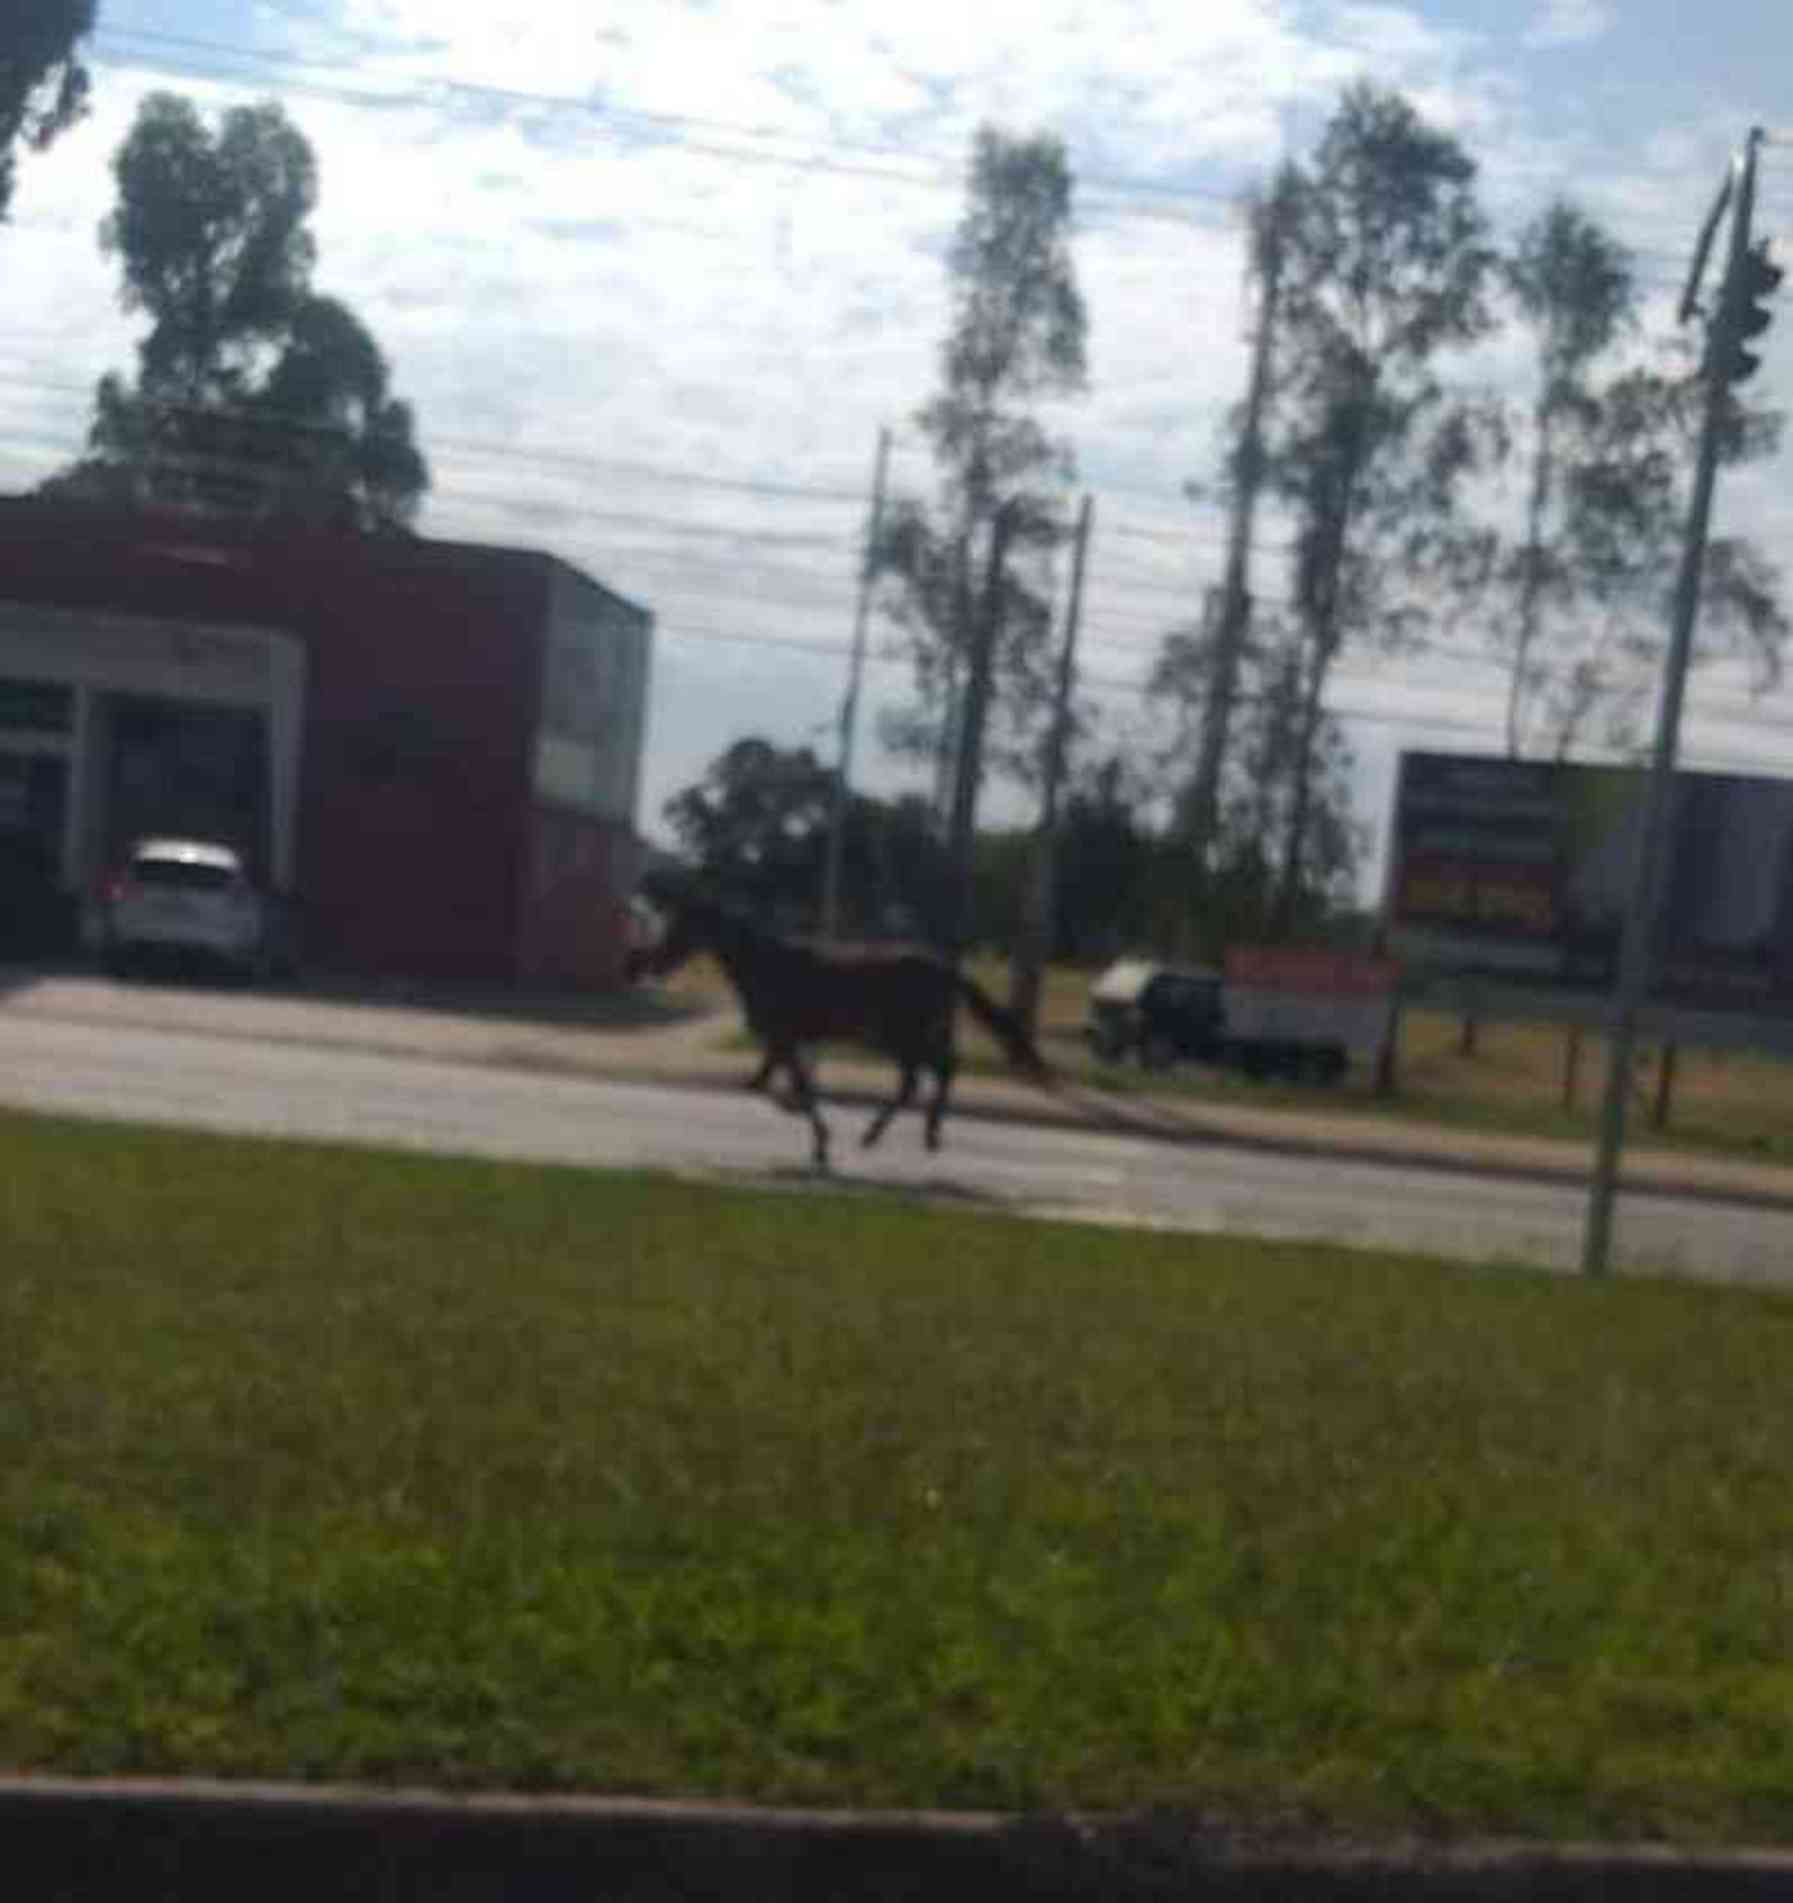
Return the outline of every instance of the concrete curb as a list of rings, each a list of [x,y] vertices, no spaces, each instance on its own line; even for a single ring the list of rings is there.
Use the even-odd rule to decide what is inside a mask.
[[[601,1898],[613,1903],[739,1898],[768,1903],[963,1896],[999,1903],[1131,1903],[1197,1895],[1224,1903],[1268,1903],[1296,1896],[1322,1903],[1371,1903],[1372,1899],[1473,1903],[1545,1898],[1560,1902],[1785,1896],[1793,1886],[1793,1854],[1774,1850],[1686,1851],[1660,1846],[1242,1840],[1171,1814],[1105,1818],[765,1809],[721,1803],[443,1793],[207,1780],[82,1780],[0,1778],[0,1834],[14,1868],[34,1873],[33,1896],[102,1899],[286,1896],[397,1899]]]

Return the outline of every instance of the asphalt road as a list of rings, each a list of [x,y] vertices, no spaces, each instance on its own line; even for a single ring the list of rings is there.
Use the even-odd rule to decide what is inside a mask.
[[[804,1126],[748,1094],[596,1080],[488,1065],[0,1013],[0,1102],[11,1107],[253,1134],[569,1164],[660,1167],[784,1181],[805,1179],[809,1140]],[[1433,1170],[1375,1166],[960,1119],[948,1123],[944,1151],[932,1158],[921,1149],[919,1118],[902,1118],[872,1153],[856,1147],[866,1111],[831,1110],[842,1177],[1031,1212],[1239,1234],[1297,1237],[1428,1251],[1484,1262],[1570,1268],[1576,1257],[1584,1201],[1579,1190]],[[1623,1201],[1618,1256],[1626,1267],[1696,1276],[1793,1284],[1793,1214],[1642,1195]]]

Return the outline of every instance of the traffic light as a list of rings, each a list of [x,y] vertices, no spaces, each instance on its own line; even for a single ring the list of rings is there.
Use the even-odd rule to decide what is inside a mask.
[[[1743,346],[1769,329],[1773,314],[1764,301],[1776,292],[1784,275],[1783,268],[1769,261],[1769,240],[1761,239],[1744,253],[1735,280],[1728,289],[1720,346],[1720,368],[1726,383],[1741,383],[1756,372],[1761,357]]]

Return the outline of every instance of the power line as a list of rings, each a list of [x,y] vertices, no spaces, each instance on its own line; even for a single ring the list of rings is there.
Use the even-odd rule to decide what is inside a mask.
[[[1502,720],[1498,708],[1479,719],[1394,709],[1344,706],[1328,703],[1326,711],[1359,724],[1405,726],[1420,725],[1497,737]],[[670,636],[766,647],[846,661],[851,651],[843,644],[811,641],[744,630],[700,629],[667,622],[660,630]],[[1698,724],[1774,734],[1793,742],[1793,719],[1755,718],[1696,706],[1689,715]],[[1150,677],[1122,678],[1080,670],[1078,689],[1145,696],[1150,686]],[[1428,684],[1391,680],[1389,676],[1342,664],[1335,669],[1335,679],[1347,687],[1426,689]],[[870,651],[867,663],[884,669],[903,670],[912,664],[907,656],[886,649]],[[1465,659],[1479,659],[1481,666],[1500,667],[1493,658],[1446,654],[1460,663]],[[1246,705],[1263,700],[1262,694],[1246,697]],[[1137,646],[1102,640],[1100,646]]]
[[[796,652],[846,663],[850,660],[850,648],[844,643],[807,642],[793,637],[767,636],[749,632],[668,623],[656,629],[668,639],[726,643]],[[1329,705],[1326,710],[1332,717],[1360,725],[1408,727],[1439,731],[1459,731],[1489,737],[1498,726],[1498,719],[1476,720],[1424,711]],[[1149,684],[1144,678],[1128,679],[1080,671],[1079,690],[1144,697]],[[867,653],[866,664],[883,669],[902,669],[911,665],[906,657],[876,650]],[[1246,705],[1262,701],[1263,695],[1242,696]]]
[[[818,171],[928,189],[959,184],[963,175],[963,156],[873,141],[858,141],[742,125],[697,115],[670,113],[433,75],[409,77],[404,91],[383,93],[288,80],[286,90],[364,107],[425,105],[443,96],[576,113],[624,131],[680,132],[679,146],[695,153],[810,172]],[[103,64],[125,65],[144,57],[157,61],[160,47],[290,73],[354,75],[361,71],[352,61],[311,59],[292,53],[136,27],[103,29],[94,37],[95,57]],[[1078,192],[1146,214],[1179,204],[1238,205],[1254,181],[1222,186],[1199,186],[1079,170]],[[930,177],[821,156],[832,151],[932,167]],[[1674,273],[1685,267],[1681,253],[1653,248],[1625,246],[1632,260],[1659,262]],[[1385,49],[1303,33],[1303,41],[1373,58],[1385,56]],[[181,76],[241,82],[247,75],[209,72],[162,58],[159,62]],[[769,140],[809,146],[806,155],[777,153],[763,149]],[[146,56],[131,53],[131,42],[148,49]],[[108,55],[107,43],[120,43],[120,53]]]
[[[447,452],[565,469],[571,473],[611,472],[648,480],[785,498],[835,502],[863,507],[863,488],[722,476],[696,469],[520,444],[430,432],[426,445],[432,457]],[[216,406],[157,399],[163,408],[208,415],[241,414],[261,424],[287,423],[293,430],[320,431],[328,427],[310,419],[275,412],[221,411]],[[0,371],[0,386],[90,399],[90,388],[38,374],[13,376]],[[1112,531],[1123,538],[1187,547],[1191,536],[1186,529],[1154,529],[1122,524]],[[1177,500],[1171,491],[1134,483],[1106,482],[1097,485],[1101,494],[1167,501]],[[1218,502],[1185,499],[1181,507],[1219,510]]]
[[[727,558],[735,575],[750,567],[788,584],[812,579],[819,586],[801,594],[757,584],[736,592],[761,605],[788,607],[821,614],[843,607],[852,569],[824,568],[736,552]],[[735,543],[765,540],[767,533],[744,525],[695,523],[689,519],[566,507],[556,511],[565,518],[648,528],[654,532],[713,537]],[[1176,623],[1154,615],[1131,615],[1110,605],[1093,612],[1092,644],[1139,653],[1160,649],[1164,637],[1176,631]],[[1422,642],[1409,658],[1420,663],[1437,660],[1504,673],[1510,664],[1498,654],[1432,638]],[[476,514],[488,507],[508,513],[542,513],[541,504],[456,490],[442,499],[445,514],[461,510]],[[611,557],[623,570],[677,563],[679,575],[689,574],[689,563],[672,550],[635,548],[611,550]],[[1785,723],[1743,712],[1704,707],[1698,716],[1708,722],[1781,734],[1793,732]],[[726,638],[825,654],[835,650],[803,641],[741,632]],[[1359,666],[1349,676],[1367,685],[1401,685],[1399,677],[1384,669],[1366,670]],[[805,538],[802,545],[839,546],[845,555],[853,549],[851,538]],[[1151,632],[1144,641],[1112,633],[1115,624]],[[1539,668],[1544,679],[1560,682],[1571,677],[1569,668]],[[701,587],[683,591],[708,602],[715,592]],[[1155,593],[1182,594],[1175,590],[1147,590]],[[260,465],[244,465],[260,475]],[[1128,692],[1144,685],[1130,682]]]
[[[856,544],[852,535],[773,530],[754,525],[710,522],[637,511],[604,510],[563,503],[540,496],[495,495],[488,491],[456,488],[430,494],[433,506],[487,510],[538,520],[546,517],[558,520],[596,523],[611,527],[641,528],[656,534],[691,537],[696,536],[790,548],[837,549],[850,556]]]
[[[450,435],[430,435],[427,445],[432,456],[444,451],[559,468],[571,473],[610,473],[679,486],[693,486],[777,498],[864,505],[861,489],[753,478],[729,477],[691,468]],[[286,413],[219,409],[213,406],[157,400],[159,407],[209,416],[237,417],[265,425],[279,425],[294,431],[325,431],[330,426]],[[0,385],[91,399],[90,388],[43,377],[21,377],[0,372]]]
[[[430,75],[406,80],[404,90],[383,92],[288,82],[286,90],[361,106],[426,105],[443,95],[506,105],[536,107],[586,116],[619,131],[681,132],[680,147],[694,152],[805,171],[819,171],[932,190],[962,183],[963,155],[921,152],[888,144],[831,139],[819,141],[804,133],[784,133],[691,115],[666,113]],[[126,64],[134,58],[128,45],[109,57],[107,43],[135,42],[147,47],[152,60],[161,46],[293,73],[355,74],[359,69],[348,61],[325,61],[202,38],[131,28],[103,30],[95,39],[96,56],[103,64]],[[1079,173],[1078,186],[1109,202],[1137,201],[1135,208],[1184,202],[1236,204],[1243,187],[1176,186],[1152,180]],[[932,176],[817,156],[832,150],[926,165],[951,177]],[[783,154],[762,149],[772,138],[811,146],[807,154]],[[183,76],[232,80],[243,75],[206,73],[165,61]]]
[[[588,509],[455,489],[433,497],[444,513],[493,511],[540,516],[547,508],[563,519],[646,529],[654,533],[707,537],[736,544],[772,541],[776,546],[835,547],[850,556],[856,538],[784,534],[747,525],[707,523],[640,512]],[[755,556],[737,551],[726,558],[736,573],[751,567],[789,584],[812,579],[819,586],[800,594],[757,585],[746,591],[755,602],[823,613],[842,605],[852,570]],[[1133,615],[1110,604],[1096,609],[1091,618],[1100,625],[1090,639],[1104,646],[1144,652],[1160,646],[1164,637],[1177,631],[1174,619],[1149,614]],[[1422,642],[1410,658],[1420,662],[1438,660],[1504,673],[1510,663],[1494,652],[1432,638]],[[689,572],[688,562],[671,549],[615,549],[610,556],[623,569],[678,563],[681,576]],[[1756,726],[1779,733],[1785,729],[1746,714],[1707,709],[1702,717],[1729,725]],[[1110,590],[1123,596],[1141,591],[1187,601],[1187,591],[1132,582]],[[1150,640],[1131,639],[1110,631],[1115,624],[1151,632]],[[1356,677],[1388,685],[1396,678],[1383,669]],[[1542,668],[1545,680],[1568,680],[1567,668]],[[690,591],[707,601],[714,591],[701,588]],[[257,476],[267,473],[260,465],[244,464]]]

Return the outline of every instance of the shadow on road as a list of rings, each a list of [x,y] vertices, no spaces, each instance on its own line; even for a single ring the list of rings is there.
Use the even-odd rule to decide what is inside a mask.
[[[75,958],[31,959],[0,952],[0,1003],[13,996],[24,995],[50,981],[94,976],[93,968]]]
[[[647,988],[621,988],[615,991],[533,990],[496,984],[456,984],[377,979],[317,973],[294,985],[263,987],[263,996],[349,1007],[414,1010],[506,1023],[613,1031],[656,1030],[708,1016],[708,1007],[698,1001]]]
[[[1107,1091],[1100,1088],[1059,1077],[1051,1093],[1059,1101],[1093,1126],[1128,1135],[1185,1135],[1201,1127],[1199,1116],[1180,1106],[1173,1112],[1140,1097]]]
[[[1003,1195],[957,1179],[931,1176],[881,1176],[859,1175],[837,1168],[821,1172],[809,1165],[795,1164],[729,1172],[731,1181],[782,1188],[804,1188],[876,1198],[953,1203],[996,1209],[1009,1208],[1010,1200]]]

